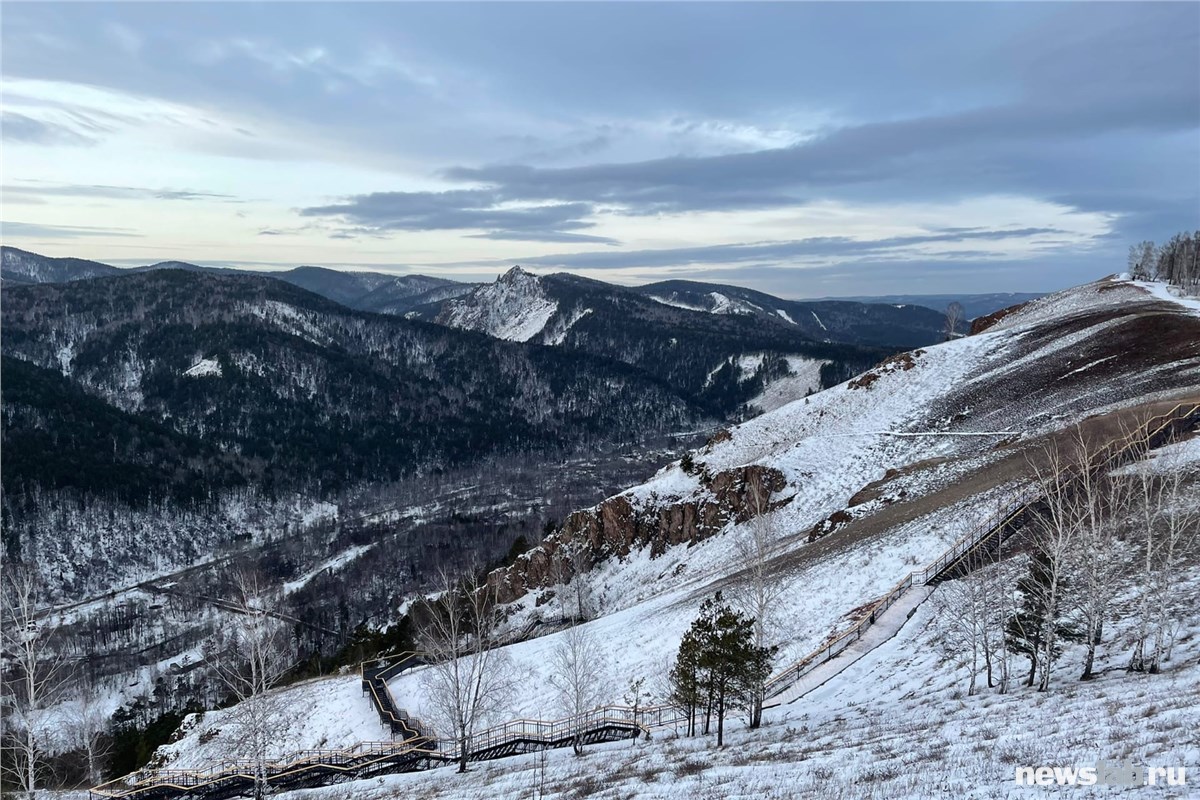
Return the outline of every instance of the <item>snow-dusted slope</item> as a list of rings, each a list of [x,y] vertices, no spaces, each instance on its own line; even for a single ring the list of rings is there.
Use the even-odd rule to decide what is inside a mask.
[[[546,295],[539,278],[517,267],[513,267],[493,283],[478,287],[465,297],[450,300],[437,320],[451,327],[477,331],[502,339],[525,342],[539,334],[558,309],[558,303]]]
[[[1115,668],[1084,684],[1067,673],[1049,694],[1018,686],[1007,694],[985,691],[967,697],[965,672],[946,657],[941,643],[949,631],[934,613],[935,603],[921,605],[897,635],[877,647],[824,686],[793,705],[767,711],[763,728],[751,732],[738,719],[726,733],[726,747],[717,751],[711,737],[677,738],[669,731],[657,733],[651,740],[592,747],[579,759],[567,749],[478,764],[465,776],[446,770],[384,777],[342,786],[281,795],[288,800],[386,800],[409,796],[438,800],[474,800],[481,797],[532,797],[562,800],[586,796],[656,800],[714,797],[742,800],[808,798],[918,800],[936,797],[988,800],[1039,797],[1055,793],[1093,797],[1195,797],[1200,746],[1194,734],[1198,708],[1194,688],[1200,680],[1200,618],[1194,606],[1181,614],[1180,643],[1170,666],[1160,675],[1131,675],[1120,668],[1126,651],[1117,649],[1106,665]],[[1185,767],[1187,786],[1032,788],[1015,785],[1017,766],[1078,767],[1126,757],[1141,767]],[[1061,657],[1064,664],[1078,662],[1079,649],[1071,648]],[[1200,592],[1200,574],[1192,573],[1191,585]],[[1125,631],[1118,629],[1111,638],[1121,646]]]
[[[806,653],[849,624],[853,612],[982,521],[1026,480],[1024,451],[1078,420],[1138,408],[1163,408],[1184,397],[1200,397],[1200,321],[1188,309],[1129,282],[1108,280],[1044,298],[982,333],[894,358],[853,381],[786,405],[735,428],[692,454],[690,471],[676,463],[623,495],[633,513],[666,524],[687,504],[713,497],[705,476],[753,464],[780,471],[786,486],[770,498],[778,507],[767,516],[775,543],[773,566],[786,585],[772,633],[783,665]],[[649,547],[602,561],[586,578],[599,617],[585,625],[603,645],[610,698],[618,703],[629,680],[644,677],[652,693],[662,699],[665,667],[703,598],[731,586],[738,525],[652,556]],[[559,712],[546,689],[551,656],[561,636],[553,634],[509,646],[514,664],[526,676],[501,716],[555,716]],[[536,588],[513,604],[509,624],[517,630],[535,621],[552,624],[559,618],[552,588]],[[416,714],[429,710],[420,669],[395,679],[390,686],[400,703]],[[810,723],[825,737],[838,712],[833,708],[825,719]],[[373,725],[359,731],[363,739],[377,735]],[[895,691],[898,710],[905,692]]]
[[[62,282],[118,274],[121,270],[102,263],[73,258],[51,258],[5,245],[0,251],[0,278],[5,282],[16,284]]]
[[[794,401],[821,390],[821,367],[828,362],[823,360],[792,356],[786,358],[790,374],[767,385],[762,393],[747,403],[750,408],[762,412],[772,411]]]

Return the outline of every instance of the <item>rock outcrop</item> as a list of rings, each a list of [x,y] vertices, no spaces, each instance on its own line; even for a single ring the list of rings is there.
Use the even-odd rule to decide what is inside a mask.
[[[761,500],[784,488],[787,483],[779,470],[761,465],[749,465],[701,477],[703,491],[690,498],[638,505],[626,494],[616,495],[591,508],[571,514],[559,530],[551,534],[538,546],[520,557],[512,565],[492,572],[487,579],[501,603],[513,602],[534,589],[569,582],[577,571],[586,570],[608,558],[626,558],[632,551],[649,548],[651,557],[657,557],[673,546],[701,541],[717,533],[731,522],[742,522],[785,504],[788,500],[769,503],[764,508]]]

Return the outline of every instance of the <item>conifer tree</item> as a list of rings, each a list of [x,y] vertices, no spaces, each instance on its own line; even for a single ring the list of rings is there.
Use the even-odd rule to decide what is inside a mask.
[[[715,713],[717,723],[718,747],[723,746],[724,720],[728,712],[737,708],[750,707],[756,687],[761,685],[769,673],[776,648],[757,646],[755,642],[754,619],[741,614],[723,602],[722,595],[718,593],[701,605],[700,614],[682,640],[678,657],[671,676],[676,701],[689,713],[689,733],[695,733],[694,717],[700,703],[704,701],[706,712],[705,733],[709,731],[711,719]]]
[[[1018,580],[1017,589],[1021,596],[1020,608],[1008,620],[1004,629],[1009,648],[1029,659],[1030,667],[1026,685],[1033,686],[1039,666],[1039,657],[1044,657],[1046,642],[1052,624],[1055,644],[1049,655],[1052,659],[1062,651],[1058,643],[1078,638],[1076,632],[1062,620],[1060,608],[1061,602],[1054,599],[1058,593],[1051,591],[1052,576],[1054,572],[1052,558],[1045,550],[1038,548],[1031,557],[1027,574]],[[1045,670],[1049,665],[1042,665]]]

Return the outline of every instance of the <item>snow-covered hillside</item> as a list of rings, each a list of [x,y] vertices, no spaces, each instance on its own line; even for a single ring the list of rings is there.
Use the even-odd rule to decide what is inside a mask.
[[[547,296],[538,277],[515,266],[493,283],[480,286],[464,298],[450,300],[438,320],[452,327],[483,332],[500,339],[525,342],[539,334],[558,309],[558,303]]]
[[[1056,790],[1016,786],[1017,766],[1073,767],[1126,758],[1146,767],[1186,767],[1187,787],[1148,787],[1140,792],[1119,787],[1066,788],[1062,792],[1086,792],[1089,797],[1194,797],[1200,753],[1196,731],[1197,699],[1193,690],[1200,680],[1200,615],[1193,606],[1181,619],[1181,643],[1170,668],[1158,675],[1132,675],[1121,669],[1124,650],[1113,653],[1112,670],[1085,684],[1068,675],[1049,695],[1020,687],[1005,695],[989,692],[966,696],[964,672],[946,658],[941,643],[947,632],[931,601],[920,606],[899,633],[844,670],[837,678],[791,705],[768,711],[763,729],[751,732],[737,723],[721,751],[714,748],[711,738],[676,737],[672,731],[659,732],[651,740],[596,746],[577,759],[569,749],[482,763],[465,776],[447,770],[383,777],[340,786],[281,795],[289,800],[378,800],[414,796],[435,800],[467,800],[500,797],[672,800],[699,797],[747,800],[816,797],[893,800],[951,797],[976,800],[1038,796]],[[1200,574],[1193,572],[1190,585],[1200,592]],[[1073,663],[1078,653],[1070,650],[1062,660]]]
[[[853,619],[853,613],[984,519],[1026,482],[1026,452],[1083,418],[1098,430],[1113,430],[1120,414],[1165,409],[1182,399],[1200,397],[1200,314],[1143,286],[1111,279],[1043,298],[975,335],[895,357],[852,381],[778,408],[719,436],[692,454],[688,470],[679,462],[622,495],[635,515],[668,527],[677,512],[714,495],[708,477],[753,464],[778,471],[784,478],[767,518],[774,541],[772,566],[786,583],[772,637],[780,646],[780,666],[810,651]],[[1182,687],[1197,679],[1194,640],[1163,676],[1121,684],[1116,676],[1054,697],[1063,710],[1075,701],[1096,719],[1118,723],[1130,717],[1121,700],[1164,715],[1126,747],[1102,724],[1089,742],[1079,742],[1053,712],[1030,725],[1028,705],[1011,698],[957,696],[955,668],[934,653],[929,604],[922,604],[898,636],[847,669],[817,697],[778,709],[764,733],[735,733],[734,744],[754,741],[753,750],[734,746],[711,760],[694,741],[612,748],[581,763],[610,763],[615,796],[671,797],[705,791],[717,796],[791,797],[779,782],[815,789],[851,777],[864,791],[833,796],[927,797],[931,786],[914,773],[920,764],[954,765],[952,796],[1001,797],[1012,786],[1011,764],[1050,753],[1071,759],[1094,752],[1196,760],[1195,745],[1181,745],[1188,704],[1178,698]],[[618,703],[630,680],[642,677],[661,700],[666,666],[703,598],[730,586],[738,565],[732,555],[743,526],[733,525],[652,555],[649,547],[603,561],[585,577],[598,617],[585,625],[603,645],[610,698]],[[465,782],[446,773],[366,782],[351,795],[320,789],[312,797],[427,795],[434,798],[521,794],[534,762],[528,758],[480,767],[484,776]],[[549,634],[507,648],[524,679],[508,704],[506,716],[560,716],[546,690],[550,657],[562,634]],[[230,754],[219,712],[210,715],[170,749],[171,766],[198,765]],[[534,585],[511,608],[511,629],[557,622],[554,587]],[[342,745],[379,735],[375,718],[361,726],[286,737],[280,748]],[[390,685],[398,701],[416,715],[430,710],[421,669],[394,678]],[[571,796],[572,761],[554,756],[561,785],[545,796]],[[931,714],[946,720],[937,733],[912,746]],[[328,680],[356,685],[357,675]],[[1161,699],[1144,703],[1138,692]],[[308,702],[297,693],[294,708]]]
[[[117,274],[121,272],[116,268],[102,263],[73,258],[51,258],[5,245],[0,251],[0,280],[13,284],[31,284],[69,281]]]

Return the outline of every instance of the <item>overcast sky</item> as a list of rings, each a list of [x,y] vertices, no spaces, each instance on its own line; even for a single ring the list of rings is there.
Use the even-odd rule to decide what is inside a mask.
[[[2,20],[4,242],[43,253],[129,264],[174,260],[271,268],[310,264],[485,279],[517,262],[535,271],[567,270],[626,284],[683,277],[742,284],[789,297],[859,294],[1052,290],[1121,270],[1129,243],[1200,226],[1200,3],[668,4],[85,4],[6,4]]]

